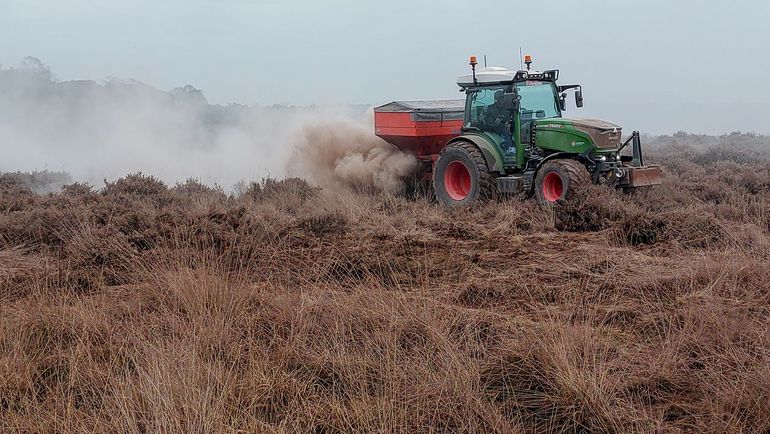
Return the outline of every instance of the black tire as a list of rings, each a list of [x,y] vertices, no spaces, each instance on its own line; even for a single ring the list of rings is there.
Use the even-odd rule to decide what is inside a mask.
[[[566,159],[558,159],[545,162],[539,170],[535,178],[534,193],[539,203],[544,204],[550,204],[564,201],[570,198],[575,192],[591,183],[590,175],[585,166],[576,160]]]
[[[495,176],[489,172],[486,162],[480,149],[473,143],[462,141],[451,144],[442,150],[435,165],[433,175],[433,181],[436,197],[439,202],[448,206],[466,206],[484,200],[496,198],[498,194]]]

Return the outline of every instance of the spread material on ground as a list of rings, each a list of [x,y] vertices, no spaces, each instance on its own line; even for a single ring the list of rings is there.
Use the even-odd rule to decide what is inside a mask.
[[[736,134],[713,138],[680,134],[658,140],[646,157],[664,168],[664,185],[628,195],[599,186],[590,187],[566,204],[543,208],[531,199],[515,197],[464,209],[448,209],[413,194],[394,195],[366,187],[322,189],[296,178],[256,182],[232,193],[193,181],[169,186],[148,175],[132,174],[95,188],[47,172],[0,174],[0,427],[2,432],[578,432],[768,432],[770,425],[770,167],[767,137]],[[58,192],[45,192],[51,183],[67,184]]]

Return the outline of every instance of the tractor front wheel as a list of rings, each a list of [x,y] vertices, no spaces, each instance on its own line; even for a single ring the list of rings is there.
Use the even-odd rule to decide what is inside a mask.
[[[586,185],[590,184],[590,176],[587,170],[582,164],[577,161],[569,159],[559,159],[546,162],[539,170],[535,178],[535,182],[534,189],[538,202],[545,204],[550,204],[561,201],[567,200],[577,190]]]
[[[477,201],[497,197],[497,186],[494,176],[490,174],[483,155],[477,146],[469,142],[456,142],[443,149],[434,168],[433,179],[436,196],[439,202],[448,206],[460,206],[469,205]]]

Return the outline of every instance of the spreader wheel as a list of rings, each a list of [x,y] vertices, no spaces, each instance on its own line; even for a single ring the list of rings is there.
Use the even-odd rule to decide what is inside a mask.
[[[443,149],[435,166],[433,179],[436,196],[439,202],[449,206],[459,206],[472,204],[477,201],[497,196],[497,186],[494,176],[490,174],[484,158],[478,147],[471,142],[455,142]]]
[[[549,204],[568,199],[575,191],[584,186],[590,184],[590,177],[586,168],[579,161],[568,159],[559,159],[546,162],[538,171],[535,180],[534,188],[537,199],[540,203]]]

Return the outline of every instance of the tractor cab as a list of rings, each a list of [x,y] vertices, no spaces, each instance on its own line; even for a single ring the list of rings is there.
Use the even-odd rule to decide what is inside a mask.
[[[476,70],[475,58],[471,58],[472,73],[459,76],[457,82],[466,95],[465,121],[462,133],[471,134],[481,134],[499,146],[506,166],[516,169],[526,167],[526,148],[535,144],[534,126],[538,123],[547,124],[543,121],[562,118],[562,113],[566,108],[566,90],[575,89],[575,100],[578,107],[582,107],[582,90],[579,85],[557,86],[558,70],[536,71],[530,70],[531,58],[526,56],[527,70],[510,70],[505,68],[493,67]]]

